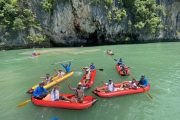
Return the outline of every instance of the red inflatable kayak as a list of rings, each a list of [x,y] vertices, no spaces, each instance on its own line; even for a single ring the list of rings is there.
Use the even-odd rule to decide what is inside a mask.
[[[125,70],[124,72],[119,65],[116,65],[116,68],[118,72],[121,76],[126,76],[130,74],[130,72],[129,68],[125,65],[124,64]]]
[[[143,88],[138,87],[137,89],[128,88],[124,89],[123,88],[121,89],[117,89],[116,91],[110,92],[103,92],[97,91],[97,88],[105,88],[106,90],[107,86],[106,85],[100,86],[95,89],[94,89],[93,93],[94,93],[99,96],[102,97],[108,97],[106,98],[117,96],[121,96],[131,94],[142,93],[148,91],[150,88],[150,83],[147,87]],[[118,83],[114,84],[115,86],[115,88],[119,88],[122,84],[123,83]],[[128,82],[130,81],[125,81]]]
[[[32,53],[32,57],[35,57],[40,55],[40,53]]]
[[[36,99],[33,97],[31,98],[33,103],[34,104],[38,106],[51,107],[61,108],[70,109],[85,109],[91,107],[97,100],[97,99],[91,96],[85,96],[84,99],[83,103],[73,102],[66,101],[62,100],[56,101],[44,100],[40,100]],[[72,94],[61,94],[61,95],[66,97],[70,99],[75,96]]]
[[[90,79],[87,84],[87,85],[83,87],[87,87],[90,88],[94,83],[95,78],[96,74],[96,69],[92,71],[91,71],[90,75]],[[83,84],[83,80],[84,80],[86,76],[85,73],[80,81],[82,85]]]

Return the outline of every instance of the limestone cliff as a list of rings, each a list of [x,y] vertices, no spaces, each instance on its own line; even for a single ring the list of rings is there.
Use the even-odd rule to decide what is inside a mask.
[[[42,0],[31,0],[29,4],[30,4],[32,10],[43,29],[43,34],[47,35],[48,40],[47,42],[54,46],[67,45],[65,46],[88,45],[99,45],[107,43],[120,43],[126,39],[128,34],[128,19],[132,19],[131,17],[127,17],[122,20],[121,24],[111,23],[110,25],[107,20],[107,14],[106,16],[107,9],[98,4],[94,5],[91,4],[91,0],[54,0],[53,6],[51,11],[47,12],[43,10],[41,4]],[[135,35],[131,38],[129,38],[126,40],[132,39],[135,41],[139,39],[143,40],[162,39],[170,39],[168,40],[180,39],[180,0],[157,0],[157,3],[162,5],[165,7],[166,15],[162,20],[163,20],[165,26],[163,30],[161,30],[160,34],[156,35],[152,35],[146,36],[147,35],[139,32],[140,36],[137,35],[133,33],[130,34]],[[24,35],[21,33],[18,34],[8,39],[12,39],[11,43],[9,42],[8,44],[18,45],[29,44],[24,40],[22,40]],[[116,2],[116,0],[113,1]]]

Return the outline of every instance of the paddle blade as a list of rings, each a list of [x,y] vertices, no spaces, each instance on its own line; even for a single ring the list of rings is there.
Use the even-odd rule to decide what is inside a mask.
[[[19,109],[20,107],[24,107],[26,104],[27,106],[27,102],[28,103],[32,100],[28,99],[30,100],[27,100],[23,102],[22,102],[18,105]]]
[[[114,61],[117,61],[117,59],[114,59]]]
[[[105,69],[99,69],[99,71],[103,71]]]
[[[153,97],[148,93],[147,93],[150,98],[153,99]]]

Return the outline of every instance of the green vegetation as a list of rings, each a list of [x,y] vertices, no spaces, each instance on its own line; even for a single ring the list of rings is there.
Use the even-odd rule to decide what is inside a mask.
[[[138,32],[138,30],[142,30],[146,32],[147,33],[154,34],[159,31],[159,30],[163,28],[162,20],[161,19],[160,15],[165,15],[164,9],[161,5],[157,5],[155,0],[135,0],[134,3],[133,7],[135,19],[134,22],[134,26]]]
[[[100,2],[99,0],[93,0],[93,5],[101,4],[106,10],[107,18],[110,24],[111,23],[113,24],[118,23],[120,26],[123,22],[124,23],[123,19],[127,19],[128,23],[128,28],[127,32],[129,33],[133,33],[131,32],[138,34],[144,33],[145,34],[155,34],[157,33],[164,27],[162,21],[161,17],[164,16],[165,16],[165,12],[163,6],[159,5],[156,4],[156,0],[104,0],[104,2]]]
[[[126,41],[124,42],[130,41],[132,38],[137,40],[139,36],[144,35],[157,35],[164,26],[162,21],[162,17],[166,15],[163,6],[156,4],[156,0],[90,0],[91,5],[96,6],[96,14],[93,19],[97,25],[98,33],[102,32],[105,39],[109,39],[121,41]],[[8,40],[16,35],[16,38],[19,34],[20,39],[24,40],[25,43],[41,43],[46,40],[46,37],[43,32],[44,32],[36,17],[35,11],[32,11],[33,5],[30,0],[0,0],[0,44],[4,44]],[[50,17],[52,16],[53,7],[55,3],[55,0],[41,0],[39,2],[40,8],[47,12],[49,16],[47,21],[50,21]],[[98,9],[102,9],[102,13],[107,18],[103,21],[98,22],[99,17],[97,13]],[[109,24],[109,30],[105,29],[107,25],[104,24]],[[97,38],[102,38],[98,36],[100,34],[97,34]],[[60,2],[66,2],[65,0]],[[80,2],[85,2],[81,0]],[[75,2],[74,4],[79,4]]]
[[[36,34],[34,35],[39,37],[42,36],[41,39],[32,39],[30,40],[34,43],[38,42],[38,43],[43,41],[46,39],[44,39],[45,37],[44,36],[40,34],[41,30],[41,29],[40,25],[36,19],[36,17],[33,13],[28,4],[29,1],[27,0],[0,0],[0,33],[2,33],[2,36],[6,37],[8,34],[8,36],[13,33],[23,33],[27,35],[28,36],[32,33],[28,32],[31,27],[37,31],[37,35]],[[28,38],[27,40],[29,40]]]
[[[132,23],[129,31],[139,33],[151,34],[155,34],[159,32],[164,26],[162,22],[161,16],[165,16],[165,8],[164,10],[163,6],[159,5],[156,4],[156,0],[124,0],[124,4],[128,12]]]
[[[49,12],[50,15],[51,13],[51,12],[53,8],[52,9],[54,2],[54,0],[44,0],[41,2],[42,7],[45,11]]]
[[[46,37],[39,33],[35,34],[31,34],[27,36],[27,38],[28,40],[33,42],[34,43],[39,43],[43,42],[46,38]]]

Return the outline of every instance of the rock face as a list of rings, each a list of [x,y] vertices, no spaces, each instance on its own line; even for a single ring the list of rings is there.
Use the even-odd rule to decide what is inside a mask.
[[[158,36],[158,38],[167,39],[180,39],[180,0],[158,0],[158,2],[164,6],[165,6],[166,11],[166,15],[167,14],[165,18],[163,19],[165,24],[165,27],[164,32],[163,30],[160,36]]]
[[[48,38],[52,46],[58,46],[63,45],[69,46],[84,45],[98,45],[106,43],[117,43],[120,41],[112,39],[112,36],[115,36],[117,34],[126,34],[128,26],[128,20],[124,19],[120,25],[114,24],[110,24],[107,22],[107,18],[105,14],[106,10],[103,6],[98,5],[94,6],[90,4],[89,0],[54,0],[54,4],[53,9],[50,13],[46,12],[42,9],[41,4],[42,0],[32,0],[30,4],[34,13],[36,14],[37,18],[45,32],[44,32]],[[165,26],[164,30],[161,31],[159,35],[155,36],[151,36],[141,35],[144,37],[140,38],[144,40],[151,39],[169,39],[171,40],[176,39],[180,39],[180,0],[157,0],[157,3],[162,5],[165,7],[167,16],[163,19]],[[27,44],[22,38],[23,34],[19,32],[16,37],[11,38],[13,42],[8,44],[20,45]],[[137,35],[135,39],[139,39]],[[122,37],[121,39],[126,39]]]

